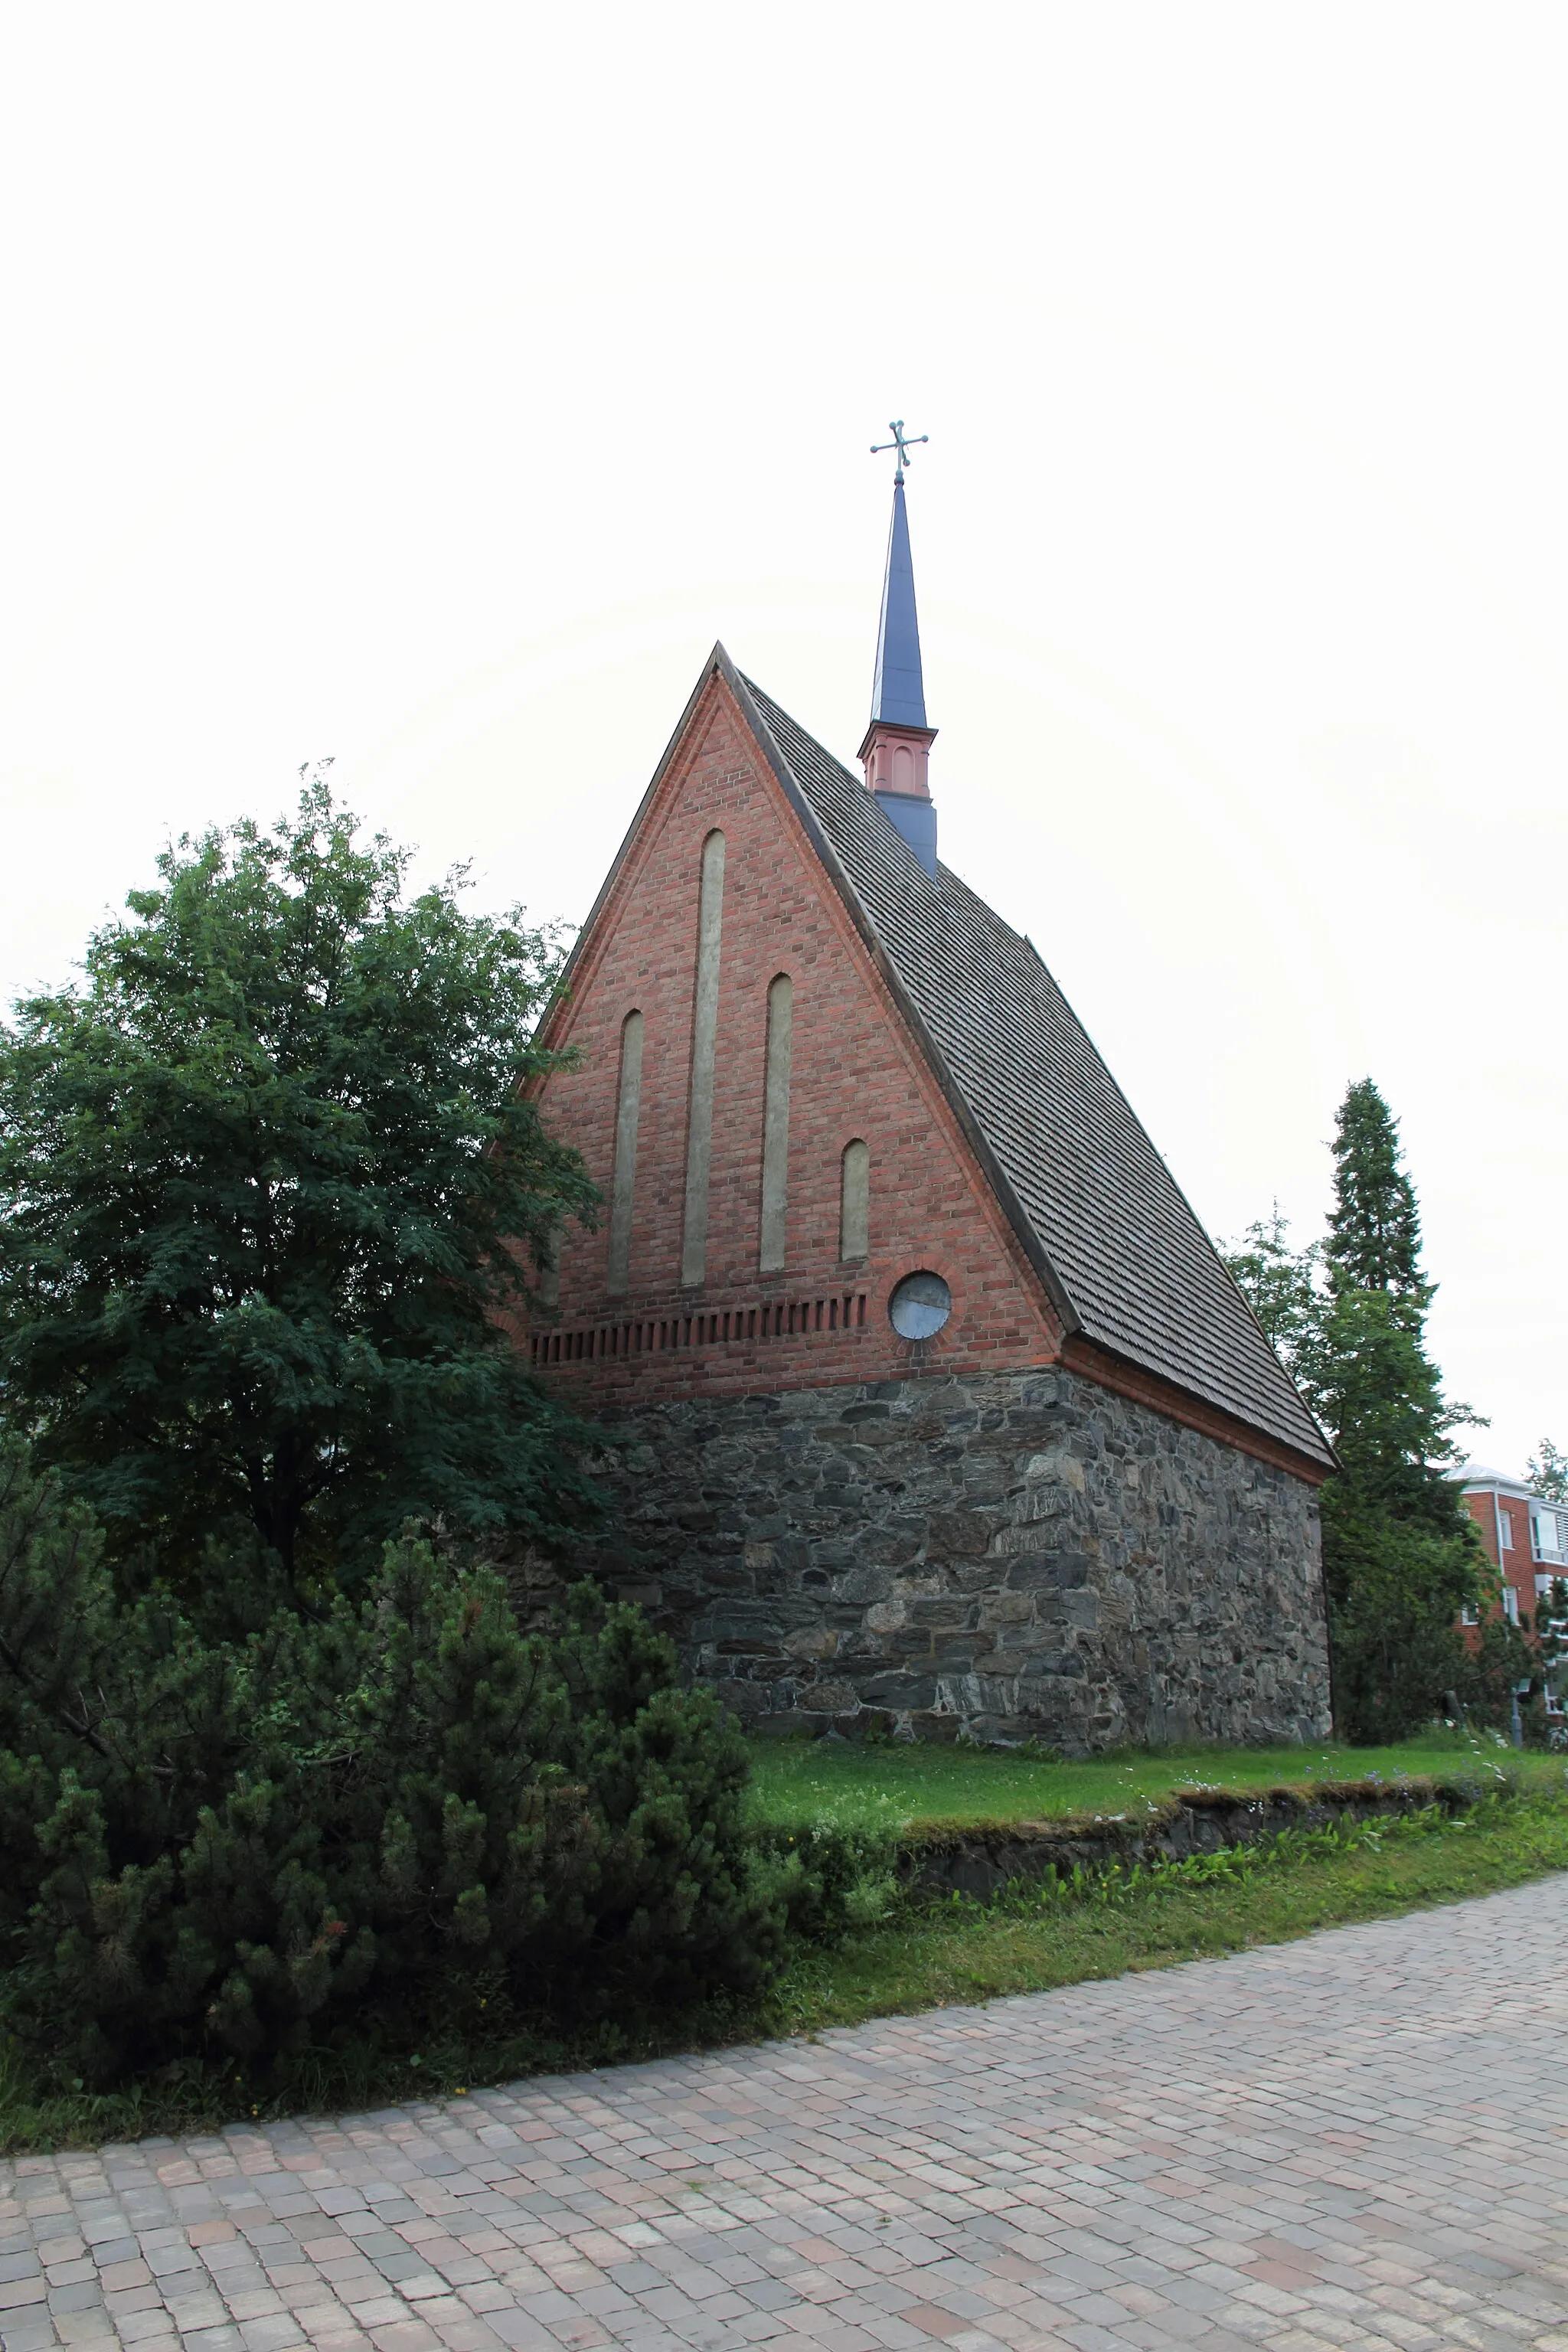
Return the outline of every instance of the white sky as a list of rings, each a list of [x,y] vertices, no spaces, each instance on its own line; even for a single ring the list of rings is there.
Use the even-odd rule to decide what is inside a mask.
[[[1493,1418],[1472,1451],[1515,1468],[1544,1431],[1568,1442],[1562,1244],[1568,467],[1563,17],[1549,5],[1270,5],[632,6],[31,6],[16,0],[0,25],[0,810],[5,817],[0,988],[56,982],[172,831],[286,804],[300,761],[328,752],[350,803],[421,849],[422,871],[471,857],[484,899],[582,915],[714,637],[812,730],[852,759],[867,711],[889,480],[867,447],[894,414],[932,437],[913,465],[910,507],[944,856],[1037,942],[1211,1229],[1232,1234],[1279,1194],[1306,1238],[1327,1204],[1331,1115],[1348,1080],[1371,1073],[1400,1115],[1439,1292],[1432,1332],[1453,1391]]]

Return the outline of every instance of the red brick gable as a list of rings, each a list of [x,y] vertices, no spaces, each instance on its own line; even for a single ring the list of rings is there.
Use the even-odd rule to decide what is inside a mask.
[[[574,957],[569,994],[547,1024],[547,1043],[576,1048],[580,1066],[550,1080],[543,1100],[550,1124],[580,1150],[605,1200],[605,1223],[592,1235],[569,1228],[560,1252],[558,1312],[525,1339],[542,1369],[575,1375],[595,1401],[773,1391],[942,1370],[1003,1370],[1055,1360],[1061,1327],[958,1123],[724,677],[708,673]],[[681,1288],[702,845],[717,827],[725,839],[705,1281]],[[764,1086],[769,986],[781,972],[794,981],[784,1263],[782,1274],[761,1274]],[[624,1022],[634,1010],[643,1014],[641,1090],[626,1291],[609,1290],[611,1198]],[[954,1297],[948,1327],[919,1350],[892,1331],[887,1300],[896,1281],[921,1267],[942,1274]],[[858,1264],[839,1260],[841,1165],[845,1146],[860,1139],[869,1147],[869,1252]]]

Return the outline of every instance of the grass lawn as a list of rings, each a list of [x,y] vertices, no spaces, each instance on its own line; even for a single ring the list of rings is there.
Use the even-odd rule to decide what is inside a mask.
[[[893,1830],[1117,1813],[1194,1784],[1244,1789],[1400,1775],[1440,1778],[1491,1762],[1518,1770],[1528,1786],[1563,1786],[1565,1759],[1442,1733],[1381,1749],[1334,1746],[1262,1748],[1199,1746],[1110,1755],[1080,1762],[1037,1762],[1006,1751],[908,1743],[755,1741],[752,1809],[758,1822],[786,1829],[823,1823],[847,1830]]]
[[[961,1901],[900,1911],[834,1950],[808,1949],[795,1958],[773,1998],[781,2026],[806,2032],[872,2018],[1045,1990],[1293,1939],[1314,1930],[1491,1893],[1568,1867],[1568,1797],[1539,1789],[1511,1801],[1482,1803],[1468,1820],[1410,1821],[1352,1830],[1342,1839],[1287,1839],[1272,1850],[1239,1850],[1176,1868],[1165,1882],[1109,1889],[1110,1899],[1005,1901],[986,1907]]]
[[[450,2018],[418,2053],[365,2048],[303,2053],[282,2075],[256,2081],[225,2068],[162,2074],[104,2095],[58,2082],[15,2043],[0,2047],[0,2155],[195,2131],[306,2112],[356,2112],[399,2101],[462,2097],[474,2085],[825,2028],[1100,1979],[1292,1938],[1318,1928],[1480,1895],[1568,1867],[1568,1777],[1561,1759],[1484,1751],[1521,1770],[1520,1794],[1484,1799],[1458,1819],[1433,1808],[1405,1819],[1301,1832],[1156,1870],[1111,1873],[1071,1887],[1014,1888],[994,1905],[899,1895],[889,1887],[883,1917],[833,1944],[798,1944],[768,1992],[671,2018],[657,2030],[605,2029],[570,2041]],[[833,1821],[843,1828],[1110,1811],[1200,1779],[1232,1786],[1303,1782],[1303,1765],[1342,1780],[1368,1772],[1451,1775],[1478,1760],[1468,1744],[1412,1745],[1390,1750],[1262,1751],[1205,1749],[1046,1767],[980,1752],[902,1748],[771,1748],[762,1754],[755,1803],[771,1823]]]

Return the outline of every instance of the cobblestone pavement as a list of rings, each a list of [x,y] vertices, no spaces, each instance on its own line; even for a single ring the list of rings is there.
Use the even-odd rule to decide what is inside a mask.
[[[57,2343],[409,2352],[500,2347],[1521,2347],[1568,2352],[1568,1876],[1469,1904],[1163,1972],[756,2048],[576,2076],[342,2120],[248,2129],[0,2167],[0,2330],[7,2352]]]

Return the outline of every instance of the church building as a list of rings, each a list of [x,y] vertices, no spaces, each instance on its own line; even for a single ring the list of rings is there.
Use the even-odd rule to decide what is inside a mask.
[[[1186,1202],[1037,953],[941,861],[900,445],[868,728],[851,772],[714,647],[579,939],[541,1042],[577,1054],[543,1095],[548,1123],[580,1150],[605,1202],[598,1231],[566,1230],[521,1343],[538,1371],[606,1432],[597,1466],[616,1509],[584,1563],[673,1634],[689,1666],[754,1727],[1049,1743],[1076,1755],[1123,1741],[1319,1739],[1330,1726],[1317,1493],[1333,1456]]]

